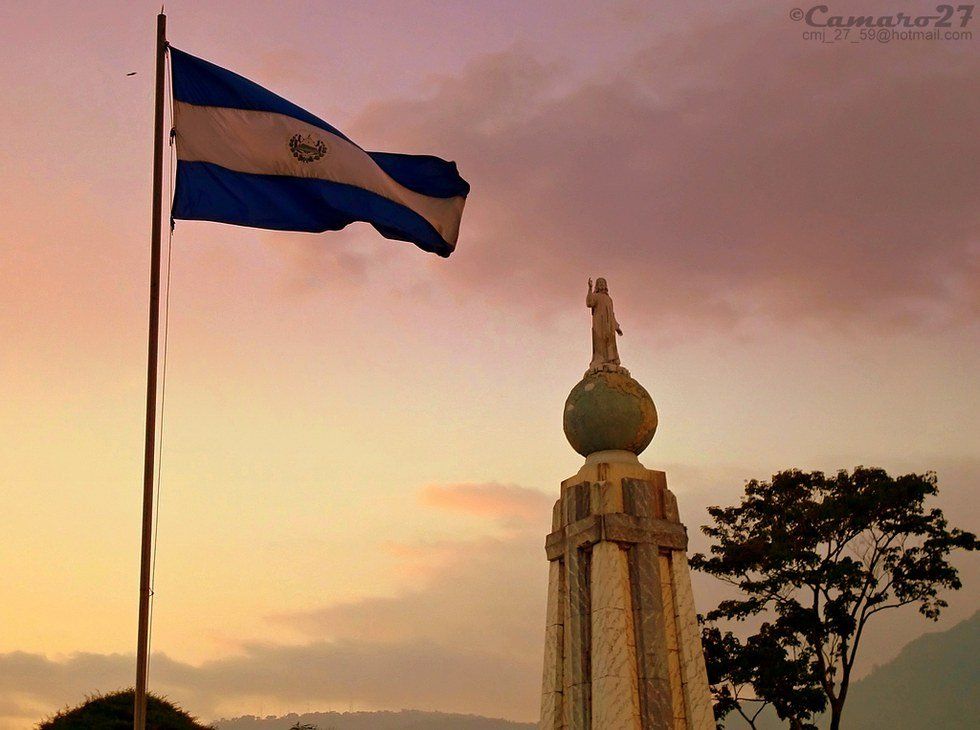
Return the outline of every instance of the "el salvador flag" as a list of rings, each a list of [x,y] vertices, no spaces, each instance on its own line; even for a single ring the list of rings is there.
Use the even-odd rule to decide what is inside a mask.
[[[455,163],[435,157],[365,151],[335,128],[305,110],[241,76],[171,47],[173,111],[178,163],[172,214],[174,219],[214,221],[267,229],[316,232],[341,229],[355,221],[368,222],[386,238],[411,242],[424,250],[448,257],[454,250],[469,184],[460,177]]]

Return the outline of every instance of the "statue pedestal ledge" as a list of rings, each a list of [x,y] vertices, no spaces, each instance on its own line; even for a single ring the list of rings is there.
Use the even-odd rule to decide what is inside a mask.
[[[602,372],[623,374],[627,377],[631,377],[629,370],[619,365],[614,365],[610,363],[606,363],[596,367],[590,367],[583,376],[583,379]]]

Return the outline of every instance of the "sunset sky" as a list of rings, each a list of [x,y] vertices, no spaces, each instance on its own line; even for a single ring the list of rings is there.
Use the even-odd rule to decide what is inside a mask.
[[[366,149],[438,155],[455,161],[472,186],[456,252],[448,261],[382,237],[364,223],[320,236],[179,221],[174,233],[150,686],[204,718],[328,709],[436,709],[537,719],[547,568],[543,545],[559,483],[582,464],[561,434],[562,405],[590,361],[587,278],[606,276],[623,330],[619,354],[658,404],[661,430],[640,460],[666,472],[697,551],[708,505],[737,501],[745,480],[788,467],[834,469],[868,463],[895,472],[937,470],[943,507],[959,527],[978,530],[980,399],[980,36],[971,41],[828,44],[803,40],[787,6],[753,3],[374,0],[251,2],[168,2],[170,43],[263,84],[338,127]],[[0,5],[0,89],[0,560],[0,730],[19,729],[91,692],[133,684],[136,632],[147,305],[154,23],[159,2],[34,2]],[[938,626],[911,613],[886,616],[869,634],[860,672],[887,660],[921,632],[948,627],[980,608],[980,565],[960,558],[965,585]],[[699,608],[712,608],[721,591],[708,577],[694,576]],[[854,0],[841,11],[894,12],[896,4]]]

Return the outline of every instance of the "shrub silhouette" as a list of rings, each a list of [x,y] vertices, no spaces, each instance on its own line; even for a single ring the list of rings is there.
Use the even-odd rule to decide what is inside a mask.
[[[130,689],[106,694],[97,694],[89,697],[77,707],[63,710],[38,724],[35,730],[132,730],[134,710],[134,691]],[[211,726],[204,725],[166,699],[150,694],[147,699],[146,730],[214,730]]]

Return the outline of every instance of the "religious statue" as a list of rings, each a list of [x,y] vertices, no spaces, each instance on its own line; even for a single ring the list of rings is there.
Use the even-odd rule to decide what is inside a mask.
[[[593,293],[593,281],[589,278],[586,304],[592,311],[592,358],[589,372],[604,370],[621,370],[616,337],[623,334],[614,314],[612,301],[604,278],[598,278],[595,283],[595,289]]]

